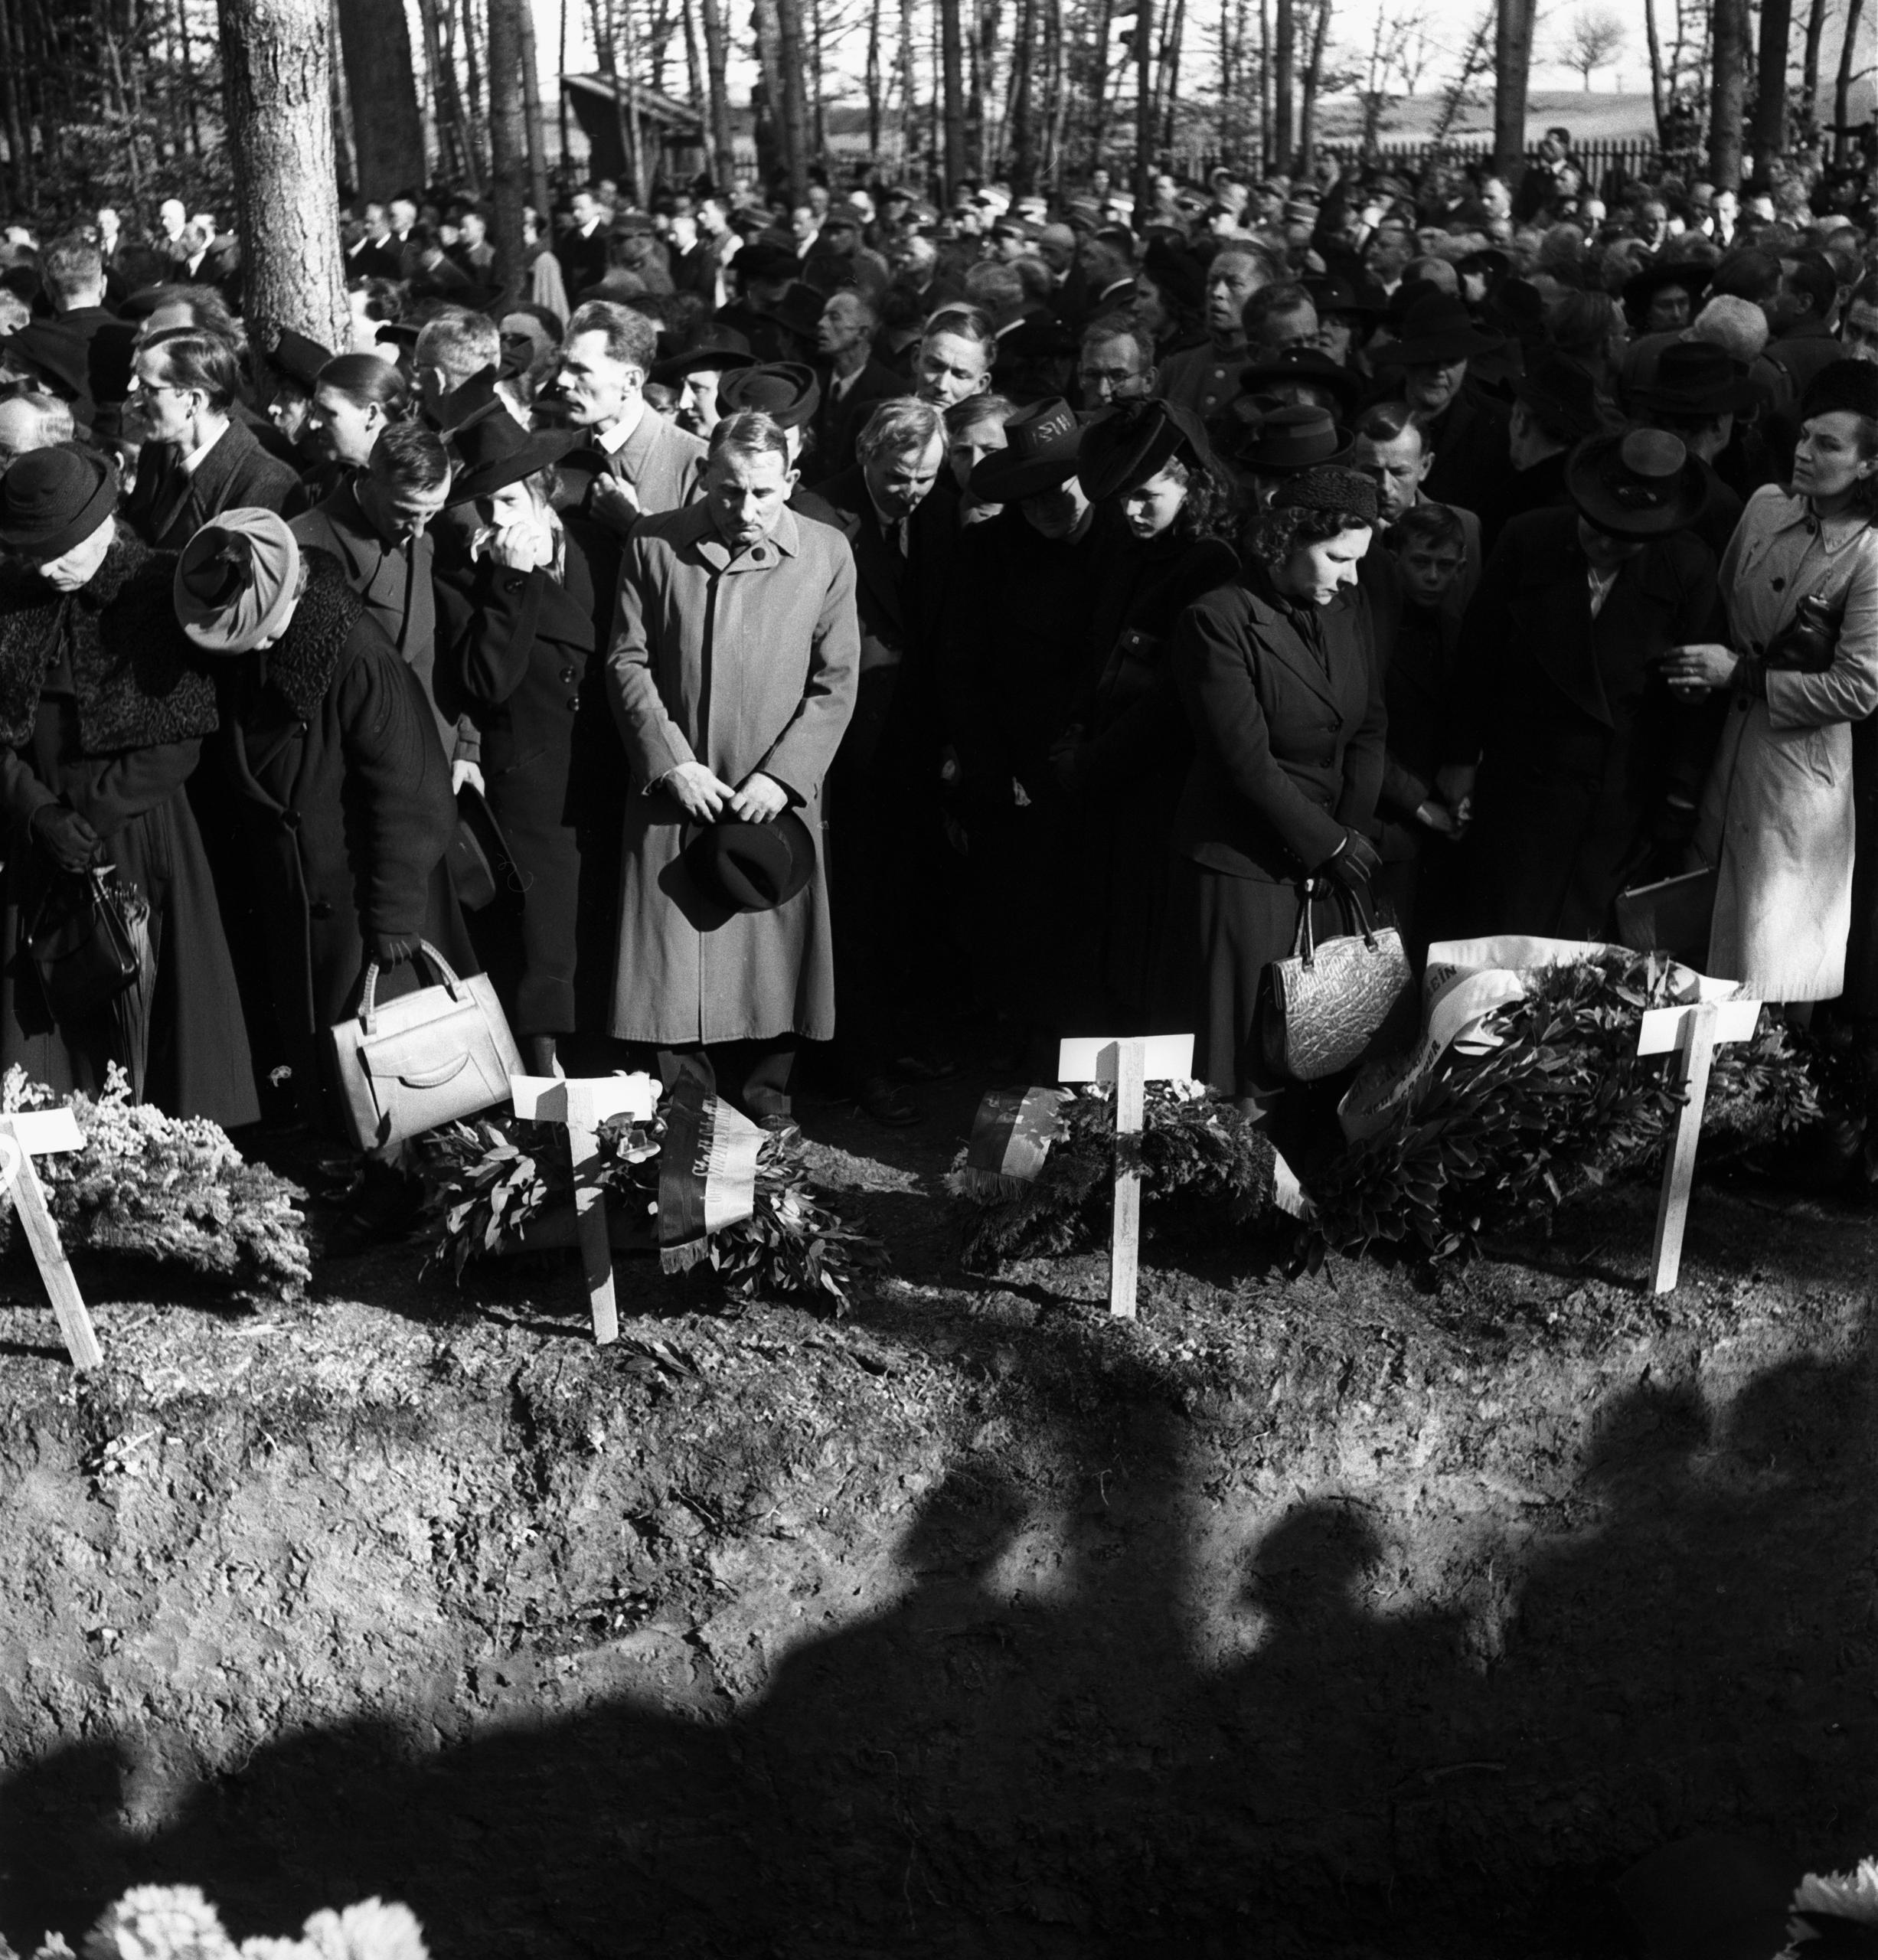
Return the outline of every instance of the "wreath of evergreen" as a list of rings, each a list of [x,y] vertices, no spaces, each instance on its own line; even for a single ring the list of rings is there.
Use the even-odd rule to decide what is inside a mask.
[[[444,1126],[423,1139],[423,1158],[429,1209],[438,1223],[433,1255],[460,1278],[470,1261],[524,1250],[526,1228],[572,1207],[576,1187],[566,1127],[518,1119],[489,1117]],[[796,1146],[768,1137],[758,1158],[753,1216],[710,1234],[705,1256],[731,1294],[744,1298],[782,1295],[841,1312],[861,1273],[886,1263],[881,1242],[847,1223],[812,1184]],[[660,1158],[667,1126],[657,1113],[648,1119],[615,1117],[599,1129],[596,1187],[605,1196],[609,1215],[643,1230],[648,1247],[656,1241]]]
[[[1653,1174],[1684,1099],[1672,1082],[1673,1057],[1638,1057],[1638,1027],[1645,1010],[1673,1004],[1670,965],[1659,958],[1614,951],[1533,975],[1525,996],[1489,1015],[1481,1032],[1498,1045],[1445,1050],[1385,1129],[1302,1174],[1307,1207],[1295,1252],[1298,1266],[1317,1268],[1331,1250],[1354,1255],[1386,1247],[1429,1260],[1473,1253],[1482,1234],[1524,1222],[1586,1187],[1638,1171]],[[1239,1229],[1277,1227],[1271,1142],[1235,1106],[1188,1084],[1150,1086],[1141,1135],[1126,1146],[1143,1174],[1144,1218],[1162,1227],[1187,1218]],[[1117,1158],[1111,1090],[1081,1089],[1060,1106],[1063,1129],[1036,1180],[1016,1197],[996,1196],[957,1158],[948,1186],[964,1207],[964,1254],[968,1263],[1062,1253],[1106,1236]],[[1820,1112],[1809,1064],[1778,1017],[1764,1014],[1753,1040],[1715,1050],[1704,1119],[1704,1159],[1791,1134]]]
[[[102,1094],[60,1096],[15,1067],[0,1081],[0,1110],[11,1112],[70,1106],[84,1142],[77,1152],[47,1153],[34,1162],[67,1251],[90,1250],[185,1268],[227,1283],[245,1294],[273,1302],[296,1298],[312,1276],[302,1210],[305,1193],[263,1165],[248,1162],[217,1124],[204,1118],[178,1119],[133,1099],[125,1072],[113,1064]],[[0,1207],[0,1244],[9,1244],[17,1229],[11,1205]]]

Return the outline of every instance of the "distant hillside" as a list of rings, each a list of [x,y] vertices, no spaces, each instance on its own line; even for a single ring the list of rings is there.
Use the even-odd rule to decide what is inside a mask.
[[[1527,132],[1528,143],[1537,142],[1548,126],[1562,123],[1579,140],[1651,138],[1655,133],[1651,104],[1646,87],[1643,93],[1622,94],[1577,90],[1533,92],[1528,98]],[[1439,113],[1442,99],[1432,91],[1393,103],[1384,118],[1380,138],[1384,142],[1410,142],[1429,135]],[[1327,139],[1332,141],[1360,132],[1362,110],[1354,98],[1338,97],[1326,102],[1322,126]],[[1490,93],[1484,92],[1480,106],[1464,109],[1452,132],[1455,137],[1491,136],[1492,112]]]

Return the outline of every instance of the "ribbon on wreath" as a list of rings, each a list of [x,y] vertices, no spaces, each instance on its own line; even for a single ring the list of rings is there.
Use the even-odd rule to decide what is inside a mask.
[[[949,1181],[959,1193],[988,1202],[1021,1197],[1041,1172],[1052,1143],[1063,1132],[1061,1106],[1070,1099],[1070,1092],[1060,1088],[1030,1087],[1024,1089],[995,1089],[986,1093],[977,1111],[964,1163]]]

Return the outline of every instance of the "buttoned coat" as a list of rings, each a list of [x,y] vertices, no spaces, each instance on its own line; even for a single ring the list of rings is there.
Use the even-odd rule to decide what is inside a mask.
[[[1713,741],[1713,718],[1703,704],[1678,701],[1653,664],[1672,646],[1704,639],[1714,626],[1716,569],[1712,554],[1690,531],[1659,538],[1622,566],[1595,618],[1575,509],[1530,511],[1506,525],[1464,625],[1449,717],[1449,760],[1481,759],[1469,854],[1467,931],[1600,939],[1615,929],[1612,908],[1620,889],[1643,877],[1671,795],[1692,805],[1700,795]]]
[[[832,1037],[836,1012],[821,789],[853,710],[859,658],[853,556],[839,531],[782,511],[768,539],[733,555],[719,536],[708,507],[699,505],[641,522],[626,547],[614,639],[607,660],[608,690],[632,774],[622,834],[619,955],[609,1032],[617,1037],[671,1047],[795,1034],[817,1040]],[[650,789],[672,768],[698,760],[733,786],[759,769],[782,786],[817,845],[817,865],[806,887],[790,900],[765,913],[728,914],[697,887],[681,855],[694,828],[668,792]]]
[[[253,431],[237,416],[209,449],[192,475],[181,476],[177,446],[168,443],[149,443],[139,453],[136,485],[123,504],[122,516],[145,543],[158,550],[180,550],[197,530],[227,509],[256,507],[278,511],[298,485],[298,473],[291,466],[268,454]]]
[[[1359,593],[1347,591],[1324,608],[1292,606],[1278,596],[1261,567],[1251,567],[1243,581],[1215,590],[1187,609],[1174,629],[1168,655],[1196,747],[1174,822],[1168,927],[1159,989],[1164,1027],[1195,1031],[1195,1073],[1224,1093],[1256,1096],[1277,1086],[1260,1052],[1257,1021],[1266,969],[1292,952],[1309,877],[1344,844],[1346,829],[1367,829],[1374,814],[1384,766],[1383,669],[1374,645],[1370,605]],[[1313,915],[1321,934],[1344,929],[1334,906],[1320,900]]]
[[[1830,520],[1823,529],[1804,501],[1769,485],[1750,498],[1721,569],[1731,643],[1742,655],[1762,654],[1809,594],[1823,597],[1840,620],[1834,662],[1823,673],[1767,671],[1765,699],[1734,690],[1703,801],[1697,847],[1720,875],[1707,969],[1771,1001],[1829,999],[1840,993],[1852,929],[1856,825],[1853,776],[1854,725],[1878,710],[1878,528],[1848,516]],[[1860,985],[1868,985],[1870,926],[1859,921]]]

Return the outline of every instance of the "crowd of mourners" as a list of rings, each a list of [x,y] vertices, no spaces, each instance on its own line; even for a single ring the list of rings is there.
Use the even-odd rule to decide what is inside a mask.
[[[1384,914],[1410,946],[1484,933],[1614,938],[1622,893],[1705,868],[1715,874],[1703,965],[1813,1021],[1878,1084],[1878,266],[1870,201],[1833,213],[1691,182],[1592,183],[1560,129],[1512,185],[1476,166],[1155,184],[1139,202],[1097,175],[1053,201],[967,182],[939,209],[905,188],[812,188],[805,201],[674,191],[635,211],[604,181],[527,220],[523,263],[505,265],[473,202],[413,193],[346,213],[347,345],[244,331],[240,240],[172,199],[143,227],[108,210],[60,227],[10,224],[0,272],[0,763],[8,833],[0,926],[0,1059],[59,1089],[96,1086],[122,1041],[122,1016],[68,1011],[26,953],[51,894],[105,863],[148,900],[155,953],[144,1093],[178,1113],[335,1127],[325,1031],[358,1008],[368,965],[383,996],[428,980],[429,955],[492,975],[530,1069],[689,1075],[786,1133],[798,1060],[882,1125],[920,1121],[918,1089],[974,1055],[1001,1080],[1050,1080],[1060,1036],[1192,1031],[1197,1074],[1249,1109],[1282,1112],[1286,1094],[1261,1041],[1262,989],[1309,915],[1320,937]],[[371,1161],[358,1190],[360,1230],[397,1224],[410,1198],[396,1163]]]

